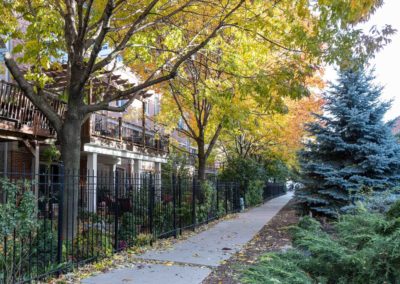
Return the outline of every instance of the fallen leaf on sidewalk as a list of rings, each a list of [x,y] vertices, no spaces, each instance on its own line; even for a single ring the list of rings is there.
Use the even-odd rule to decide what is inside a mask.
[[[225,247],[223,248],[221,249],[223,250],[233,250],[231,248]]]

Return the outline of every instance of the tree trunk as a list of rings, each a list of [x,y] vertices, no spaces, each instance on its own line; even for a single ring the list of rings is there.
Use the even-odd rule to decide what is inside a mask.
[[[205,153],[205,149],[204,140],[203,141],[199,140],[198,142],[197,140],[198,148],[198,172],[197,176],[198,180],[198,184],[197,182],[198,187],[196,191],[196,199],[200,202],[198,203],[203,203],[205,198],[204,193],[202,190],[202,186],[206,179],[206,165],[207,157]]]
[[[58,136],[61,146],[61,154],[64,165],[64,183],[62,195],[62,235],[64,240],[72,240],[76,235],[78,227],[78,218],[79,186],[80,162],[81,140],[81,122],[77,119],[66,119]]]
[[[205,146],[203,141],[198,141],[198,178],[199,182],[203,182],[206,178],[206,162],[207,158],[205,152]]]

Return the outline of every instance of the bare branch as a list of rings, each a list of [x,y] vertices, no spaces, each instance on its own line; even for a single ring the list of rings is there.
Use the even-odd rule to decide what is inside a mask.
[[[88,29],[88,25],[90,17],[91,10],[93,3],[94,0],[89,0],[89,3],[87,4],[85,16],[81,25],[80,24],[79,39],[81,41],[83,41],[85,36],[87,33]]]
[[[85,84],[89,78],[96,60],[101,49],[105,38],[108,32],[110,25],[110,20],[112,16],[115,5],[114,0],[108,0],[105,8],[103,12],[101,28],[99,34],[95,40],[93,46],[88,63],[86,67],[83,75],[80,80],[79,89],[82,89]]]
[[[65,23],[64,31],[67,42],[67,46],[70,48],[73,46],[78,35],[78,33],[76,25],[76,5],[75,0],[65,0],[64,3],[66,7],[66,11],[64,15]]]
[[[182,118],[189,130],[193,139],[197,140],[199,137],[189,123],[185,116],[185,113],[181,104],[178,98],[179,92],[176,88],[174,88],[173,84],[170,83],[171,91],[173,98],[175,102],[178,107],[178,109]]]

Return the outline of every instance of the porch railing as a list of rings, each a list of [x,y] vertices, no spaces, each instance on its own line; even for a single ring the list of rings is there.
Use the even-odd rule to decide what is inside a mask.
[[[143,132],[143,127],[124,120],[120,117],[115,117],[99,113],[96,113],[91,116],[91,135],[115,140],[133,145],[150,149],[160,152],[168,152],[169,141],[168,136],[163,135],[157,131],[146,128]]]
[[[43,113],[39,111],[23,93],[21,89],[16,85],[0,80],[0,121],[7,121],[13,123],[14,129],[22,131],[31,132],[32,134],[50,136],[55,134],[48,120]],[[50,105],[62,116],[67,106],[62,101],[49,97]]]
[[[12,128],[8,129],[15,131],[36,135],[53,136],[55,133],[49,121],[43,113],[34,106],[32,102],[28,99],[17,85],[0,80],[0,122],[5,121],[11,124]],[[91,131],[89,135],[97,136],[122,142],[154,150],[158,152],[168,152],[168,145],[169,141],[168,137],[156,131],[139,126],[135,124],[116,117],[99,113],[96,113],[91,116]],[[66,104],[48,93],[48,100],[55,111],[62,117],[66,109]]]

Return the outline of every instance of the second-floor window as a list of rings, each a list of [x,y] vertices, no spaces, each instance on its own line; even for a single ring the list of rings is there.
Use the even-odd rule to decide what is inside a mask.
[[[160,110],[160,100],[158,95],[155,95],[154,102],[154,113],[155,115],[159,114]]]
[[[151,114],[149,112],[149,102],[145,101],[147,102],[144,102],[144,110],[146,115],[147,115]]]
[[[178,122],[178,128],[180,129],[184,129],[184,125],[185,127],[184,123],[183,118],[180,118]]]
[[[119,107],[123,106],[127,101],[128,100],[118,100],[117,102],[116,100],[116,105]]]

